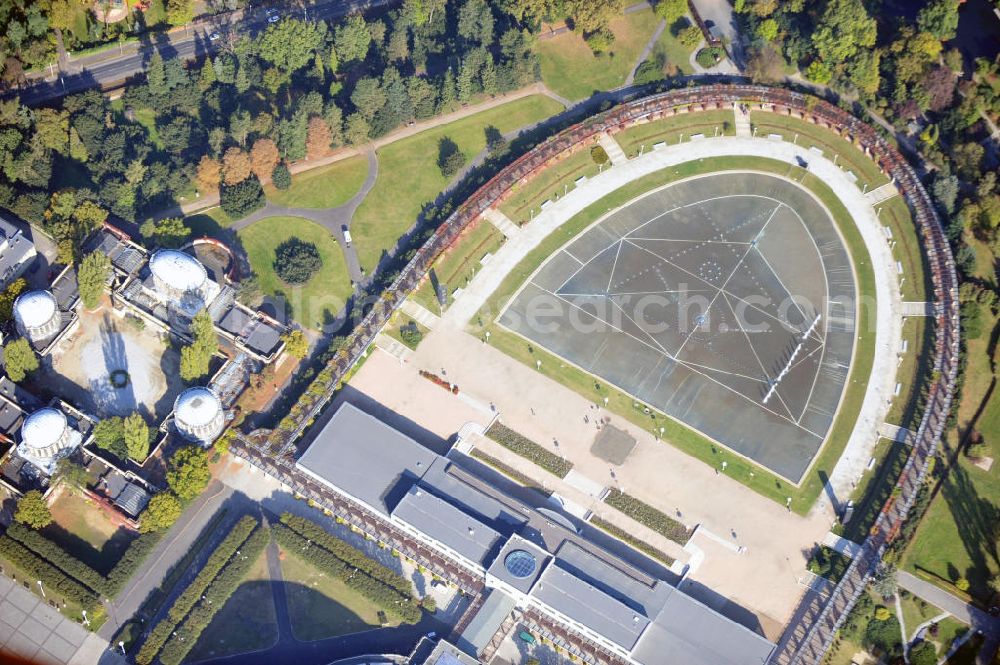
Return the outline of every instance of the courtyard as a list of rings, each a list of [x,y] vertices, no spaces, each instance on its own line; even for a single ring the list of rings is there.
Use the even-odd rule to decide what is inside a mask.
[[[97,417],[125,416],[138,411],[148,419],[159,422],[171,411],[175,397],[185,388],[179,374],[180,354],[170,344],[166,334],[146,325],[134,316],[123,316],[105,306],[94,312],[80,311],[81,320],[75,330],[60,343],[43,365],[43,370],[34,381]]]

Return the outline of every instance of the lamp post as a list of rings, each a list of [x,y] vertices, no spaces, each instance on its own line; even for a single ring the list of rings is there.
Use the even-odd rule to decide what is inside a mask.
[[[44,591],[43,584],[41,580],[38,580],[37,583],[43,598],[46,598],[46,595]]]
[[[85,609],[82,612],[83,619],[86,626],[90,626],[90,622],[88,616],[87,618],[87,613]]]

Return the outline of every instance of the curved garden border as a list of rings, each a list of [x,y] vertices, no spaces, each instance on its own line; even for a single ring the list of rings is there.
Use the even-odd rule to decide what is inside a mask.
[[[934,381],[928,386],[926,405],[910,454],[894,492],[839,584],[824,601],[814,601],[797,613],[772,663],[820,663],[842,622],[866,586],[876,563],[898,532],[922,484],[949,413],[958,368],[959,324],[957,281],[953,257],[941,223],[925,189],[901,154],[872,128],[841,109],[816,98],[782,89],[755,85],[714,85],[675,90],[632,101],[591,117],[563,131],[511,163],[477,191],[444,222],[414,256],[350,336],[330,365],[318,374],[316,389],[302,399],[289,423],[271,433],[266,446],[291,464],[294,442],[328,402],[344,375],[365,353],[405,296],[416,287],[439,253],[446,249],[477,216],[502,199],[516,182],[525,181],[561,153],[572,150],[604,131],[619,129],[635,123],[672,114],[680,110],[726,108],[737,102],[801,117],[825,127],[859,146],[897,185],[914,214],[931,271],[936,321],[933,367]],[[250,441],[241,437],[240,444],[254,447]]]

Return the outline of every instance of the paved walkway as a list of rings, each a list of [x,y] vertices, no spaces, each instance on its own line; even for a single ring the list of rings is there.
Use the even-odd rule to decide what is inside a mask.
[[[879,429],[879,434],[883,437],[895,442],[905,443],[908,445],[912,445],[915,438],[915,432],[899,426],[888,423],[883,423]]]
[[[70,663],[96,663],[100,656],[107,648],[107,640],[101,640],[89,632],[82,626],[64,616],[20,584],[7,577],[0,577],[0,650],[5,655],[41,665],[66,665]]]
[[[265,207],[233,223],[229,228],[234,231],[239,231],[265,218],[276,216],[294,216],[308,219],[324,227],[337,241],[344,253],[350,277],[355,282],[361,282],[365,277],[354,247],[347,244],[344,231],[349,229],[354,213],[374,187],[378,176],[378,162],[374,149],[368,148],[365,152],[368,163],[368,174],[360,190],[346,203],[334,208],[304,208],[284,206],[268,201]]]
[[[866,193],[866,197],[873,206],[898,195],[900,191],[896,188],[895,184],[890,182],[883,185]]]
[[[497,228],[505,237],[509,238],[514,236],[520,231],[519,227],[515,224],[505,215],[497,209],[490,208],[483,212],[483,217]]]
[[[598,137],[599,142],[606,152],[612,164],[616,166],[627,163],[628,159],[624,152],[615,139],[608,134],[602,132]]]
[[[933,584],[920,579],[904,570],[897,573],[898,585],[943,610],[972,627],[973,630],[982,630],[985,640],[977,658],[977,663],[984,665],[993,662],[993,657],[1000,646],[1000,618],[996,618]]]
[[[440,317],[436,315],[418,303],[408,297],[400,306],[403,312],[414,319],[418,323],[430,329],[434,328],[440,320]]]
[[[902,311],[902,315],[908,317],[921,317],[934,316],[935,312],[935,304],[932,302],[916,302],[910,301],[901,303]]]
[[[154,549],[138,574],[133,577],[114,601],[106,605],[110,619],[98,630],[98,634],[107,641],[113,637],[123,623],[136,613],[143,602],[153,590],[158,589],[169,569],[186,554],[203,529],[218,509],[232,494],[232,490],[217,481],[213,481],[202,495],[197,498]]]
[[[624,86],[628,87],[634,84],[635,75],[640,65],[644,62],[649,59],[656,44],[666,27],[666,21],[662,19],[653,34],[647,42],[643,50],[636,60],[632,69],[626,79]]]
[[[823,544],[835,551],[850,558],[854,558],[861,550],[861,545],[845,538],[834,533],[829,532],[824,539]]]
[[[752,133],[751,126],[748,113],[744,112],[740,104],[734,103],[734,124],[736,136],[747,138],[751,137]]]
[[[413,353],[408,347],[386,334],[381,333],[375,337],[375,344],[378,348],[395,357],[401,361],[406,362]]]

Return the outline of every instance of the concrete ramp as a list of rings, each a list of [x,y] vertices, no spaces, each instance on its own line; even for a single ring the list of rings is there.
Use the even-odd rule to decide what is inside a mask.
[[[616,166],[622,164],[627,163],[628,159],[621,147],[610,135],[605,132],[599,135],[598,138],[600,144],[608,155],[612,165]]]

